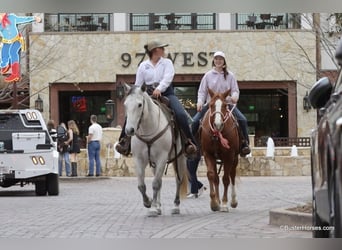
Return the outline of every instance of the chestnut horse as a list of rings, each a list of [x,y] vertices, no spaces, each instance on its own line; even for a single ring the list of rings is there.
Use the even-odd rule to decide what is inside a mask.
[[[239,137],[238,124],[232,112],[235,106],[230,105],[226,102],[226,97],[230,94],[230,90],[223,93],[216,93],[209,89],[208,90],[211,100],[209,104],[209,108],[204,117],[201,124],[200,135],[201,147],[207,168],[207,176],[210,187],[211,211],[219,211],[228,212],[228,208],[227,204],[228,200],[228,187],[231,183],[231,207],[233,208],[237,207],[238,202],[236,197],[235,182],[236,170],[238,163],[238,158],[240,143]],[[217,161],[220,160],[223,166],[223,171],[224,171],[222,179],[224,190],[222,198],[222,205],[220,200],[219,185],[220,185],[219,176],[221,169],[217,170]],[[232,109],[229,109],[229,105],[233,107]]]

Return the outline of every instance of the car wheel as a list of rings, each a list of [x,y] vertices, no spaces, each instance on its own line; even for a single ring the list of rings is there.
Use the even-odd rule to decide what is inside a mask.
[[[58,174],[51,174],[47,175],[47,189],[48,195],[58,195],[59,193],[59,179]]]
[[[41,196],[45,195],[47,194],[47,190],[46,181],[44,177],[44,180],[39,180],[35,182],[35,191],[36,195]]]
[[[339,177],[338,172],[335,172],[334,185],[334,217],[332,222],[331,225],[334,226],[333,234],[332,236],[336,238],[341,238],[342,236],[342,220],[341,215],[342,217],[341,210],[341,199],[342,195],[340,192],[341,188],[340,184],[341,185]]]
[[[329,231],[325,230],[315,230],[315,228],[318,229],[318,228],[322,229],[325,226],[327,226],[327,222],[326,224],[319,216],[316,210],[316,204],[314,199],[313,202],[313,215],[312,213],[313,225],[314,228],[313,233],[313,238],[329,238]]]

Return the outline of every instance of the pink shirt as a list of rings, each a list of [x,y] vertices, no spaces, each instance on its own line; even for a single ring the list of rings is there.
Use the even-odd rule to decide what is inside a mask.
[[[214,69],[213,69],[205,73],[205,74],[202,79],[200,85],[198,92],[197,106],[198,105],[203,105],[209,102],[210,100],[210,96],[207,89],[209,88],[215,92],[223,93],[224,92],[230,89],[231,90],[231,94],[227,97],[227,101],[231,103],[231,98],[235,99],[237,103],[239,96],[239,88],[235,77],[233,73],[229,71],[228,70],[228,75],[227,75],[225,80],[224,78],[224,74],[219,72]]]

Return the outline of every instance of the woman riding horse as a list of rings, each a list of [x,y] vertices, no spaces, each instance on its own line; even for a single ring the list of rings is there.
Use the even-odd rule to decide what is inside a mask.
[[[197,151],[196,143],[189,127],[187,114],[179,100],[175,95],[172,85],[172,81],[175,73],[173,64],[171,60],[164,57],[165,55],[164,47],[168,46],[168,44],[162,44],[159,42],[154,41],[144,45],[145,51],[150,58],[140,64],[137,71],[135,85],[137,86],[141,86],[145,83],[148,87],[153,88],[152,97],[159,98],[162,96],[166,96],[169,100],[169,104],[175,115],[176,121],[187,139],[185,143],[185,151],[186,155],[190,156],[194,155]],[[130,153],[130,138],[125,133],[125,127],[126,123],[125,121],[116,149],[120,154],[127,155]]]
[[[227,97],[227,102],[235,104],[238,102],[240,92],[239,89],[236,78],[232,72],[227,70],[227,65],[225,55],[222,51],[217,51],[214,55],[212,64],[213,68],[205,74],[201,81],[200,86],[198,91],[197,110],[198,112],[193,118],[192,130],[193,134],[197,133],[199,126],[200,121],[208,109],[208,104],[210,100],[210,97],[208,93],[208,89],[209,87],[212,91],[222,93],[230,89],[231,91],[231,95]],[[234,115],[237,119],[242,132],[243,139],[242,140],[242,145],[240,155],[243,157],[250,153],[248,132],[247,127],[247,119],[236,106],[233,111]]]
[[[200,122],[204,115],[208,109],[208,104],[210,100],[210,96],[208,93],[208,88],[209,88],[216,92],[222,93],[228,90],[231,90],[231,95],[227,97],[227,102],[236,104],[239,98],[239,90],[238,85],[233,73],[227,70],[227,66],[225,58],[225,54],[221,51],[217,51],[214,55],[212,63],[213,68],[204,75],[201,81],[198,93],[197,109],[198,113],[193,117],[192,132],[194,136],[197,134]],[[240,149],[240,155],[243,157],[250,153],[248,132],[247,129],[247,120],[244,115],[240,112],[236,106],[235,106],[233,113],[235,117],[237,117],[238,122],[243,134],[242,145]],[[192,173],[192,179],[196,179],[196,173],[200,160],[200,155],[199,157],[188,159],[187,164],[190,173]],[[195,187],[192,186],[191,191],[194,194],[198,193],[198,189],[195,182]]]
[[[223,93],[216,93],[209,89],[208,90],[211,99],[209,103],[209,109],[204,116],[200,132],[201,146],[202,151],[207,168],[207,175],[209,183],[210,193],[210,206],[213,211],[217,211],[228,212],[228,186],[231,185],[231,207],[236,208],[238,203],[235,187],[236,170],[238,163],[238,157],[240,144],[239,139],[239,133],[233,112],[235,105],[230,105],[225,101],[231,90],[228,90]],[[224,189],[222,197],[222,204],[220,199],[219,184],[219,178],[221,167],[217,170],[217,159],[221,160],[224,173],[222,179]]]

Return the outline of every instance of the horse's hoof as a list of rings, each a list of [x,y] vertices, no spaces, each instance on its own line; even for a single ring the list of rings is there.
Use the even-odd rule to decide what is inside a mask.
[[[238,206],[238,202],[231,202],[231,204],[230,204],[232,208],[236,208]]]
[[[214,211],[220,211],[220,205],[216,202],[211,202],[210,206],[212,211],[216,212]]]
[[[161,210],[160,213],[158,213],[158,209],[154,208],[151,208],[148,212],[147,216],[150,217],[156,217],[161,214]]]
[[[150,198],[148,201],[144,201],[143,203],[146,208],[150,208],[152,203],[152,201]]]
[[[176,207],[171,210],[171,214],[180,214],[180,209],[177,207]]]
[[[162,208],[157,208],[157,212],[159,216],[160,215],[162,214],[161,209]]]
[[[222,206],[221,208],[220,206],[220,211],[223,212],[229,212],[228,207],[226,206]]]

